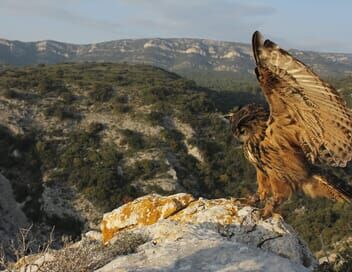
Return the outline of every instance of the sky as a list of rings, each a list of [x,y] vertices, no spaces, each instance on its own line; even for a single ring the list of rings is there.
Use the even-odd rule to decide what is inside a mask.
[[[352,53],[352,0],[261,0],[122,0],[0,0],[0,38],[25,41],[52,40],[82,44],[130,38],[176,38],[181,37],[210,39],[250,43],[251,35],[257,29],[284,48],[292,48],[319,51]]]

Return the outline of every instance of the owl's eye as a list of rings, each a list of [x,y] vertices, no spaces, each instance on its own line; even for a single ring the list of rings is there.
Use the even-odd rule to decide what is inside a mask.
[[[244,128],[240,128],[240,133],[241,135],[245,133],[245,129]]]

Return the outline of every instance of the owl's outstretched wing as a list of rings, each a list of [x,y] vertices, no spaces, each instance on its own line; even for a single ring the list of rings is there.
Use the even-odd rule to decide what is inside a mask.
[[[252,39],[253,52],[257,67],[256,72],[259,81],[270,107],[270,116],[268,122],[267,134],[285,136],[292,144],[301,148],[308,159],[314,164],[320,164],[344,167],[352,158],[352,113],[336,90],[327,83],[322,80],[304,64],[269,40],[264,41],[260,32],[255,32]]]

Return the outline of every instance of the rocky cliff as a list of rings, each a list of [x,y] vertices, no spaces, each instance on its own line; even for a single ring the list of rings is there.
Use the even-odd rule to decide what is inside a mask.
[[[235,199],[216,199],[210,200],[201,198],[197,199],[191,195],[182,193],[165,197],[155,194],[144,196],[122,206],[104,215],[101,224],[101,233],[95,232],[90,232],[86,234],[83,240],[71,246],[77,252],[86,251],[85,257],[81,255],[81,262],[87,265],[84,271],[110,272],[117,271],[261,271],[288,271],[311,271],[316,265],[316,261],[304,242],[300,239],[292,228],[284,222],[279,215],[263,220],[256,208],[244,205]],[[36,271],[36,267],[48,267],[47,263],[59,261],[64,266],[60,260],[68,248],[59,251],[51,252],[28,259],[23,259],[17,264],[17,268],[25,263]],[[144,237],[132,253],[123,255],[112,255],[112,251],[116,252],[116,246],[127,233],[136,237]],[[105,243],[104,248],[92,247],[92,243]],[[125,239],[125,246],[129,243],[136,243],[134,239]],[[79,271],[74,269],[70,271]]]

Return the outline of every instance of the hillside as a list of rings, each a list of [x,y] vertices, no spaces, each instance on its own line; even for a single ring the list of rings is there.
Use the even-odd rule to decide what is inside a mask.
[[[253,177],[253,171],[241,157],[241,151],[234,148],[232,153],[239,154],[240,159],[234,158],[228,148],[229,137],[226,123],[217,111],[217,101],[222,101],[220,93],[197,87],[193,82],[182,78],[175,74],[147,66],[141,66],[117,64],[64,64],[60,65],[3,70],[0,75],[1,103],[0,113],[1,135],[1,172],[12,181],[17,199],[32,218],[40,220],[39,206],[43,206],[44,216],[53,220],[66,216],[68,221],[81,217],[78,211],[83,207],[71,207],[76,196],[71,190],[73,186],[102,211],[111,209],[135,197],[151,191],[166,193],[179,192],[191,192],[197,195],[225,195],[225,191],[232,192],[230,180],[245,181],[244,176]],[[228,164],[238,165],[242,171],[238,172],[236,168],[225,170]],[[234,99],[228,107],[246,102]],[[223,184],[219,186],[215,181],[222,175]],[[207,184],[199,182],[201,177]],[[230,163],[220,163],[225,160]]]
[[[246,196],[256,189],[254,169],[244,158],[241,150],[230,135],[227,124],[221,114],[231,108],[252,101],[263,102],[261,95],[239,92],[219,92],[198,86],[193,82],[173,73],[146,65],[137,65],[101,63],[41,65],[34,67],[7,68],[0,71],[0,172],[11,182],[16,200],[21,206],[29,221],[42,230],[49,232],[53,224],[58,235],[67,234],[77,237],[85,230],[98,228],[102,214],[138,197],[153,192],[165,195],[184,192],[199,197],[213,198]],[[282,210],[285,217],[308,243],[312,251],[332,249],[334,243],[350,236],[352,215],[349,206],[322,200],[310,200],[300,197],[286,204]],[[352,96],[348,78],[335,82],[347,99]],[[341,178],[350,179],[351,173],[340,172]]]
[[[149,64],[182,74],[201,83],[208,83],[210,76],[228,80],[253,78],[253,62],[250,44],[199,39],[188,39],[184,38],[174,39],[166,39],[156,38],[154,39],[138,39],[118,40],[84,45],[70,44],[48,40],[35,42],[23,42],[0,39],[0,64],[23,65],[30,65],[44,63],[49,64],[67,62],[109,62]],[[325,76],[348,76],[352,71],[352,54],[334,53],[324,53],[308,51],[290,50],[292,54],[311,66],[319,74]]]

